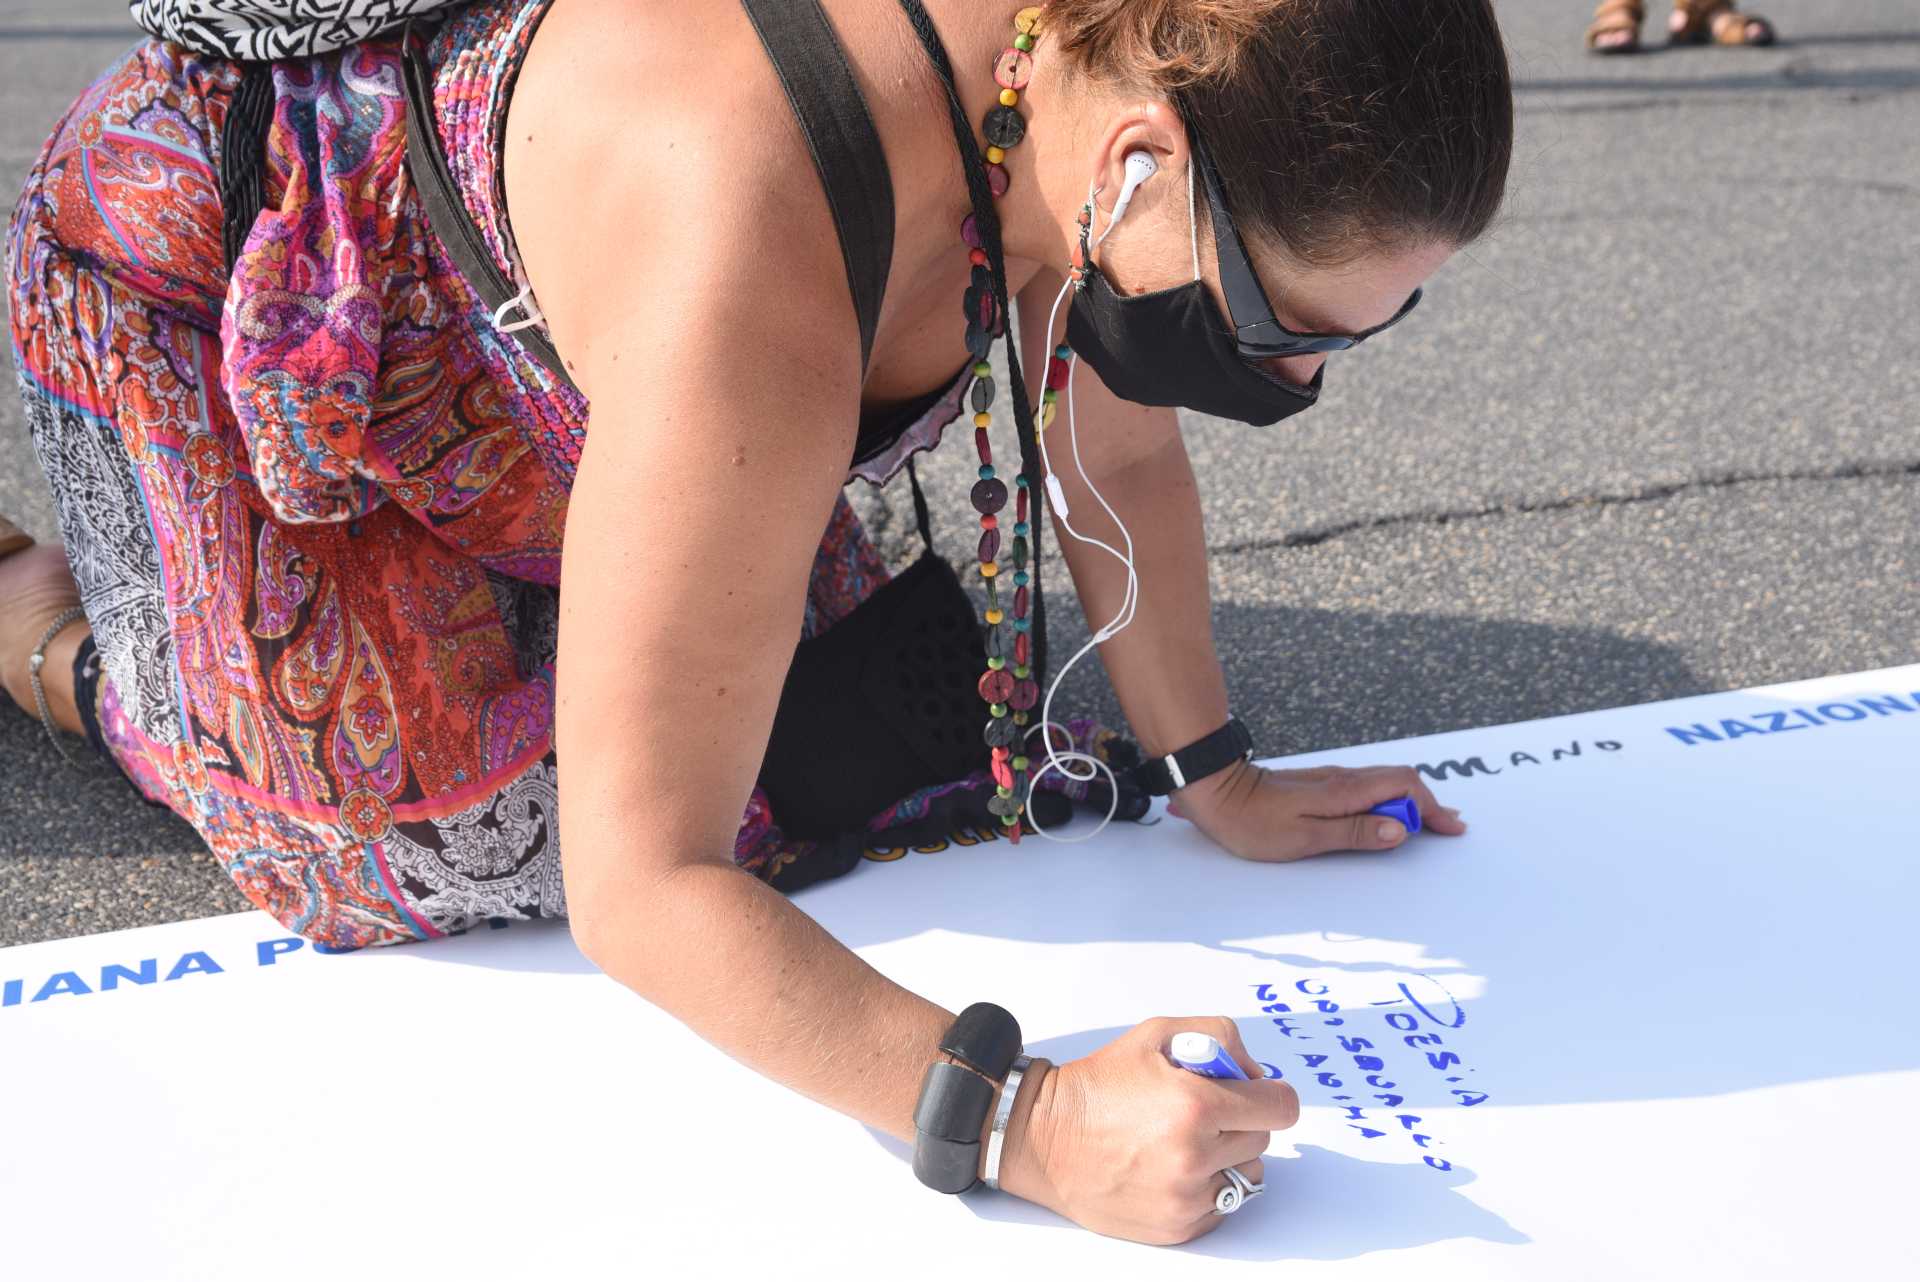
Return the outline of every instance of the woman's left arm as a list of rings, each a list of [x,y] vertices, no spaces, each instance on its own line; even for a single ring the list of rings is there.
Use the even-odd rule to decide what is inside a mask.
[[[1081,465],[1131,533],[1140,600],[1133,622],[1098,651],[1142,751],[1152,757],[1176,751],[1226,724],[1230,709],[1225,678],[1213,641],[1208,558],[1197,486],[1173,409],[1138,406],[1114,396],[1084,362],[1073,377]],[[1244,762],[1191,785],[1173,796],[1180,813],[1237,856],[1262,860],[1287,860],[1335,850],[1385,850],[1405,840],[1398,824],[1367,814],[1372,805],[1399,797],[1415,798],[1427,827],[1450,836],[1465,830],[1456,813],[1440,806],[1415,770],[1405,767],[1271,771]],[[1054,528],[1091,629],[1113,619],[1125,598],[1126,568],[1107,552],[1071,538],[1055,512]],[[1046,443],[1076,530],[1124,550],[1121,532],[1091,493],[1076,467],[1064,394]],[[1061,285],[1059,276],[1043,272],[1019,295],[1023,364],[1035,389],[1042,384],[1052,346],[1045,341],[1048,312]]]

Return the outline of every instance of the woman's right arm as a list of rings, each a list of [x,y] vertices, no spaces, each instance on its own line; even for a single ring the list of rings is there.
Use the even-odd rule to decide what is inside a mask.
[[[632,135],[578,127],[577,100],[610,101],[592,86],[593,53],[575,46],[572,56],[530,61],[516,93],[506,171],[516,237],[557,345],[593,404],[591,428],[572,489],[564,539],[556,726],[564,870],[574,937],[593,962],[736,1059],[825,1105],[909,1142],[919,1084],[952,1014],[886,979],[730,857],[798,635],[810,569],[852,453],[861,375],[856,330],[833,225],[799,135],[757,144],[742,120],[765,120],[763,111],[654,114],[642,155]],[[1006,1188],[1106,1232],[1158,1242],[1192,1237],[1220,1165],[1251,1159],[1292,1115],[1292,1093],[1278,1083],[1214,1084],[1176,1070],[1160,1056],[1171,1028],[1149,1026],[1023,1091],[1002,1175]],[[543,146],[516,145],[544,117],[561,123]],[[1101,1185],[1108,1171],[1126,1172],[1125,1189]],[[775,983],[738,984],[743,966]],[[712,84],[738,85],[716,61]]]

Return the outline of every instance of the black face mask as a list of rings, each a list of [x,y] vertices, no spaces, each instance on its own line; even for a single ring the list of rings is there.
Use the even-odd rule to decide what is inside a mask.
[[[1269,426],[1315,405],[1323,382],[1324,364],[1309,385],[1298,385],[1270,376],[1241,358],[1230,328],[1201,280],[1129,298],[1116,293],[1097,266],[1088,265],[1085,282],[1070,307],[1067,342],[1117,397],[1142,405],[1180,407],[1257,426]]]

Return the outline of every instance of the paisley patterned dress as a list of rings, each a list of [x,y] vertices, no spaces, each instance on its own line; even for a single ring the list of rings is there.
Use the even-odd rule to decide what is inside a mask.
[[[247,897],[298,933],[342,948],[434,937],[488,918],[565,915],[555,824],[554,659],[562,529],[587,427],[587,404],[504,335],[429,232],[408,173],[398,36],[273,63],[263,207],[230,265],[223,249],[223,129],[243,68],[160,40],[139,44],[80,96],[40,154],[12,220],[6,249],[12,344],[28,419],[92,626],[102,675],[89,692],[102,745],[138,789],[191,822]],[[497,159],[511,76],[549,0],[485,0],[460,9],[431,39],[435,118],[457,187],[498,265],[515,272]],[[806,636],[833,625],[887,578],[844,496],[823,535],[807,600]],[[756,789],[736,839],[736,862],[779,885],[806,882],[817,844],[784,838]],[[861,475],[882,482],[958,414],[965,377]],[[906,798],[872,821],[873,846],[883,857],[900,824],[937,814],[943,795],[985,786],[985,774]],[[1106,732],[1075,726],[1083,745]]]

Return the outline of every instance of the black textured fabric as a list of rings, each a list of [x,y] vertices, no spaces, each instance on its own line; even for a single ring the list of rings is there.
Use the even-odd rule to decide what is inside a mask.
[[[275,106],[270,65],[259,62],[244,64],[222,128],[219,181],[222,216],[222,240],[227,270],[231,273],[264,203],[265,145]]]
[[[773,64],[814,160],[838,235],[855,308],[861,340],[863,371],[867,366],[890,267],[894,238],[894,202],[889,170],[870,113],[819,0],[741,0]]]
[[[924,516],[924,502],[914,476],[916,510],[927,549],[914,565],[881,587],[829,630],[799,644],[782,692],[759,777],[780,827],[790,836],[815,840],[862,830],[875,815],[919,789],[965,777],[985,764],[988,751],[980,732],[986,718],[976,686],[985,643],[971,603],[951,566],[933,551]],[[979,821],[988,821],[983,796],[974,800]]]

